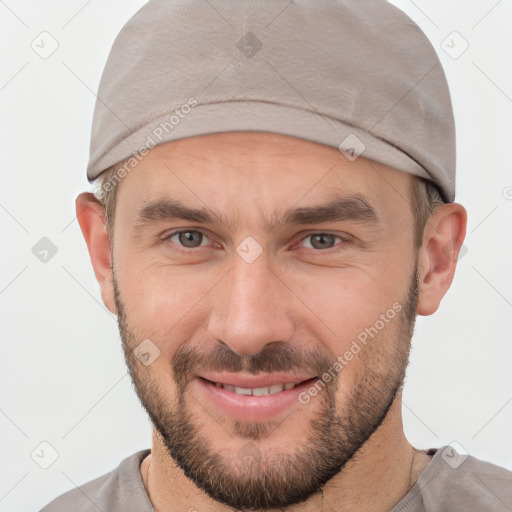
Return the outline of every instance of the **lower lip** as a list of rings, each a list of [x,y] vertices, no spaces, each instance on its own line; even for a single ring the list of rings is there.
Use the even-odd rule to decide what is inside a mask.
[[[314,382],[315,378],[305,381],[292,389],[262,396],[242,395],[217,386],[216,384],[202,378],[195,378],[202,393],[206,399],[226,413],[238,419],[253,420],[260,420],[269,419],[278,415],[292,408],[298,401],[299,394],[307,389]]]

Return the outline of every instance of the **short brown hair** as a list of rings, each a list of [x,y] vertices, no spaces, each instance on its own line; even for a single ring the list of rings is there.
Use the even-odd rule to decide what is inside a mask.
[[[414,242],[414,247],[417,251],[422,245],[424,228],[434,209],[439,205],[445,203],[437,186],[431,181],[420,177],[414,176],[412,200],[412,209],[415,221]],[[125,160],[105,170],[97,179],[95,183],[96,187],[95,195],[99,201],[103,204],[105,213],[105,221],[110,238],[113,239],[114,227],[115,206],[118,186],[120,179],[114,179],[118,170],[123,167]]]

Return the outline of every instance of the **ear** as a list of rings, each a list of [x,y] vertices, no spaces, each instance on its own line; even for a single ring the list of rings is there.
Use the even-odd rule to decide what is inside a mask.
[[[443,297],[448,290],[453,280],[460,250],[466,234],[467,212],[462,205],[455,203],[450,203],[437,206],[425,226],[422,246],[419,252],[419,293],[417,311],[419,315],[427,316],[436,312]]]
[[[81,193],[76,200],[76,210],[77,218],[87,246],[97,281],[99,282],[102,298],[104,303],[110,312],[117,314],[116,310],[114,298],[111,263],[111,252],[110,241],[106,225],[103,205],[98,200],[92,193]]]

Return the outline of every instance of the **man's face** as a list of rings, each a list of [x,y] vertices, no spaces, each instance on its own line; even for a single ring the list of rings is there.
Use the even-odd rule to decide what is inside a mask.
[[[115,300],[127,363],[139,397],[169,453],[190,479],[214,499],[235,508],[257,509],[282,507],[305,500],[339,472],[382,422],[403,382],[415,317],[418,291],[416,255],[413,245],[412,176],[361,158],[351,162],[334,148],[279,135],[245,132],[194,137],[155,147],[120,184],[116,206],[113,257]],[[170,202],[209,213],[214,223],[201,218],[179,218]],[[307,209],[334,204],[345,200],[332,214]],[[150,364],[143,364],[136,354],[147,352]]]

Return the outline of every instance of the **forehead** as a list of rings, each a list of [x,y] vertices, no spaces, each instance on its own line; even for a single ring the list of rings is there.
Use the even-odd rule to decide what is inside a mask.
[[[413,176],[360,156],[351,162],[336,148],[288,136],[263,132],[230,132],[193,137],[162,144],[153,148],[121,182],[118,201],[122,201],[131,209],[158,198],[173,197],[195,206],[206,205],[214,210],[223,211],[235,208],[250,209],[251,204],[257,204],[260,210],[273,211],[279,206],[288,207],[297,204],[305,205],[334,200],[342,195],[356,194],[368,200],[377,211],[395,210],[399,212],[410,207]]]

